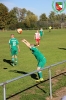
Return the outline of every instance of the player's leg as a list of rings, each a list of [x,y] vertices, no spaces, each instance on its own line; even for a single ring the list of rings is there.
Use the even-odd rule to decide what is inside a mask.
[[[36,38],[36,47],[38,44],[38,40]]]
[[[38,43],[38,39],[36,39],[36,42],[35,46],[36,46],[40,45]]]
[[[42,30],[42,40],[43,38],[44,32]]]
[[[46,63],[46,59],[44,57],[41,62],[38,63],[38,67],[37,68],[38,72],[39,80],[35,80],[38,82],[45,80],[43,78],[42,71],[40,70],[42,67],[43,69]]]
[[[11,53],[11,57],[12,55],[11,59],[11,63],[13,67],[14,65],[14,60],[15,62],[14,55],[14,50],[12,48]]]
[[[17,55],[15,55],[15,60],[14,64],[17,65],[18,61]]]
[[[44,81],[42,73],[43,72],[38,70],[40,70],[40,67],[37,67],[38,73],[38,75],[39,79],[35,81],[37,82],[41,82]]]
[[[12,66],[14,66],[14,60],[15,62],[14,55],[12,55],[11,62]]]
[[[42,33],[41,37],[43,40],[43,30]]]
[[[40,79],[42,78],[42,71],[38,71],[39,80]],[[37,70],[41,68],[39,67],[38,67]]]
[[[38,47],[40,43],[40,39],[38,39]]]
[[[15,57],[14,55],[15,59],[14,64],[17,65],[18,61],[17,55],[18,53],[18,49],[16,49],[14,53]]]

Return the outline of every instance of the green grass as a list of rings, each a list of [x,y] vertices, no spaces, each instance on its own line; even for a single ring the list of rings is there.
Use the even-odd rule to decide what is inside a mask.
[[[21,42],[21,39],[25,38],[26,39],[31,43],[35,44],[34,35],[35,32],[37,32],[33,30],[29,31],[30,30],[26,31],[28,30],[22,32],[24,33],[21,34],[17,34],[17,32],[15,31],[7,31],[1,32],[0,30],[0,83],[3,82],[4,82],[11,79],[25,74],[26,73],[32,72],[32,71],[36,70],[37,66],[37,62],[34,56],[32,55],[30,50],[26,46],[26,45]],[[59,29],[57,30],[53,30],[50,32],[47,31],[49,30],[45,30],[44,33],[45,33],[41,41],[40,42],[40,46],[38,48],[45,56],[47,60],[46,66],[45,67],[56,63],[61,61],[66,60],[66,49],[65,51],[66,47],[66,29]],[[30,76],[28,76],[22,79],[20,79],[8,84],[7,86],[6,84],[6,88],[7,94],[6,92],[7,97],[12,96],[10,95],[15,94],[21,91],[23,92],[17,96],[20,96],[20,99],[17,100],[45,100],[48,95],[49,97],[49,82],[48,80],[36,86],[33,86],[36,84],[35,79],[34,79]],[[18,65],[14,67],[13,67],[9,64],[6,62],[4,62],[4,58],[6,60],[10,60],[11,58],[9,46],[8,42],[10,38],[10,34],[13,34],[11,33],[15,34],[15,36],[19,41],[20,49],[20,53],[18,55]],[[58,89],[62,87],[66,86],[65,81],[62,80],[65,80],[65,76],[62,75],[61,77],[59,76],[60,78],[57,84],[55,85],[53,85],[53,93]],[[54,76],[57,70],[59,70],[63,71],[65,69],[66,65],[66,63],[62,64],[61,64],[56,67],[53,67],[52,70],[52,76]],[[43,72],[42,70],[45,81],[47,79],[48,79],[48,70],[44,70]],[[3,100],[3,89],[4,88],[0,87],[0,100]],[[26,89],[27,89],[26,91],[22,91]],[[33,74],[36,75],[37,75],[37,73]],[[6,68],[8,69],[5,69]],[[30,88],[31,87],[33,88]]]

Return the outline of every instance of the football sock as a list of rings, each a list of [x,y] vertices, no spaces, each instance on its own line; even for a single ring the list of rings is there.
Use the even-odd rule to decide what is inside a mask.
[[[17,58],[15,58],[15,64],[17,64]]]
[[[38,74],[39,78],[42,78],[42,71],[39,71]]]
[[[14,58],[12,58],[12,63],[14,63]]]
[[[14,59],[13,57],[11,61],[13,62],[11,63],[13,67],[14,65]]]

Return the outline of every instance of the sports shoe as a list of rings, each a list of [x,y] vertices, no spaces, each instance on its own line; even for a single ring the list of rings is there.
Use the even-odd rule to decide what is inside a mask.
[[[41,82],[45,80],[42,78],[39,79],[35,81],[37,82]]]
[[[45,80],[42,78],[40,78],[41,83],[43,81]]]
[[[36,81],[36,82],[40,82],[40,79],[39,79],[37,80]]]
[[[14,63],[11,63],[12,66],[14,66]]]
[[[17,65],[17,61],[16,60],[14,64]]]

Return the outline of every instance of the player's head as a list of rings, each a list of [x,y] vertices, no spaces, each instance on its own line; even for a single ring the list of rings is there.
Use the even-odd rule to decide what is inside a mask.
[[[14,38],[14,34],[11,34],[11,38]]]
[[[34,47],[34,44],[30,44],[31,47]]]

